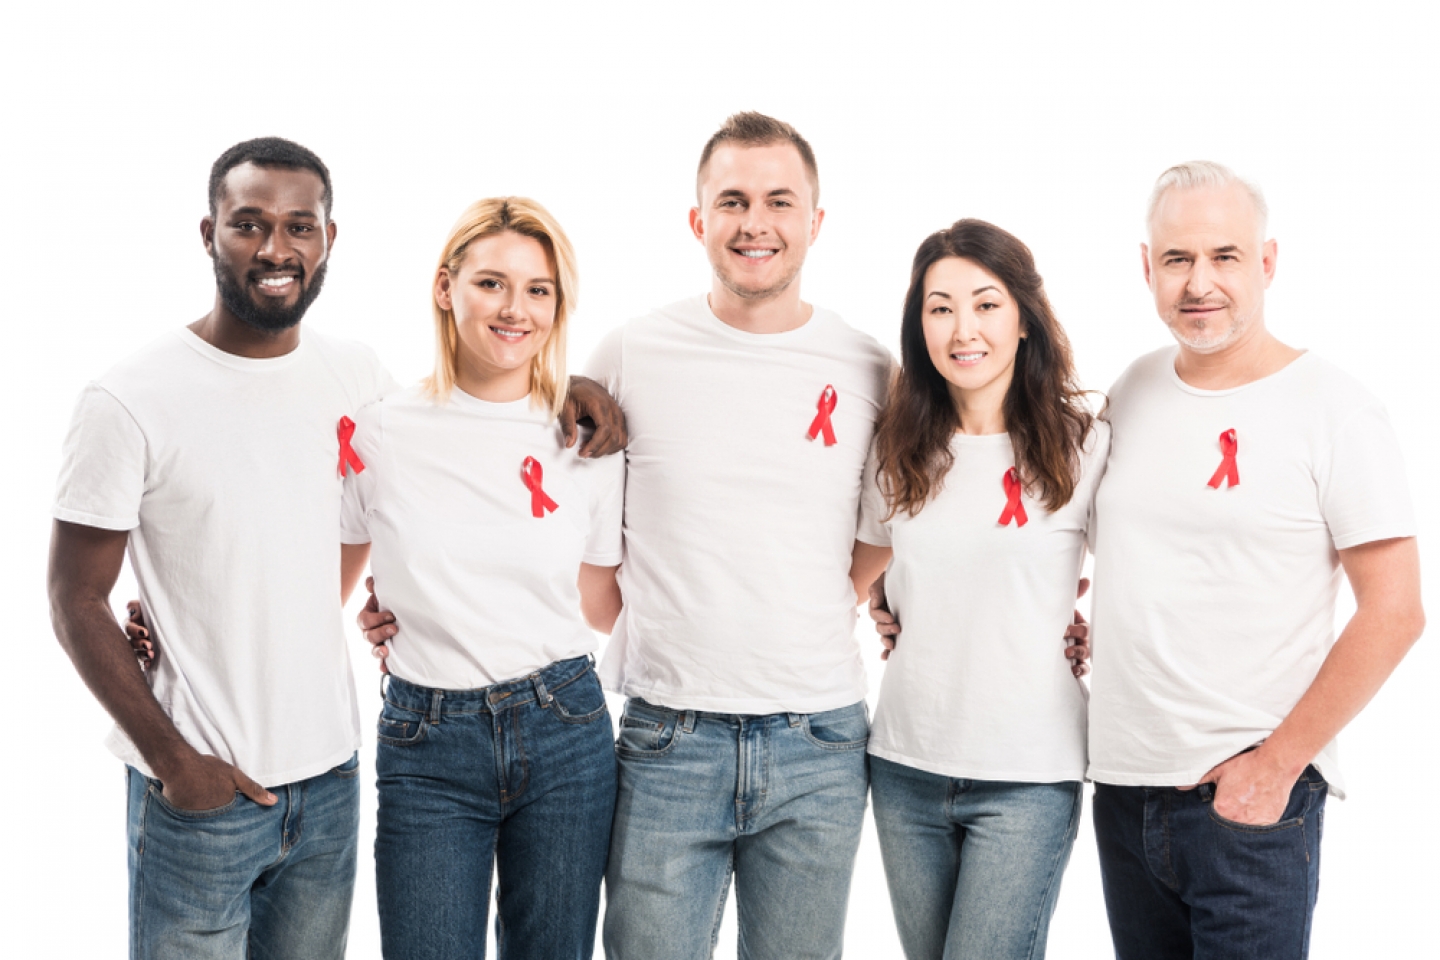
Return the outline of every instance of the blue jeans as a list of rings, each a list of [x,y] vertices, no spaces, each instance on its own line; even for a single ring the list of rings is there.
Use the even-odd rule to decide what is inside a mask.
[[[875,822],[890,895],[902,946],[909,960],[1037,960],[1045,955],[1049,924],[1078,828],[1083,793],[1080,782],[1024,783],[949,778],[872,756],[870,760]]]
[[[484,957],[492,870],[498,874],[496,932],[498,953],[502,960],[587,958],[592,955],[615,798],[615,762],[606,702],[588,656],[555,663],[522,679],[473,690],[431,690],[391,677],[379,721],[376,767],[379,802],[375,855],[382,951],[386,959]]]
[[[1213,811],[1213,785],[1182,791],[1173,788],[1096,785],[1093,813],[1106,904],[1117,960],[1247,960],[1299,960],[1307,955],[1311,922],[1318,889],[1319,852],[1327,784],[1312,766],[1296,782],[1280,822],[1255,827],[1226,820]]]
[[[358,755],[319,777],[271,788],[279,803],[265,808],[237,792],[232,801],[216,809],[190,812],[173,807],[163,796],[161,783],[127,767],[131,957],[200,960],[259,960],[341,958],[345,954],[354,884],[359,813]]]
[[[705,960],[712,955],[732,873],[736,880],[740,960],[802,960],[840,957],[849,886],[866,806],[868,721],[864,703],[816,714],[735,715],[671,710],[631,698],[625,709],[616,746],[621,775],[607,884],[604,948],[611,960]]]

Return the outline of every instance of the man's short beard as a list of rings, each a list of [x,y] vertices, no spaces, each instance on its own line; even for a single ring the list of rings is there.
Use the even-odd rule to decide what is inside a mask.
[[[248,326],[263,333],[277,333],[288,329],[299,323],[322,289],[328,264],[323,262],[307,277],[302,273],[296,279],[301,285],[301,293],[292,307],[281,302],[267,303],[257,302],[238,281],[236,274],[223,265],[219,257],[214,257],[213,262],[218,294],[222,303],[228,311]]]

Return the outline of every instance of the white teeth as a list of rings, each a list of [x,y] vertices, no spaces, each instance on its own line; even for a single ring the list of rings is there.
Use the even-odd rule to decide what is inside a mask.
[[[295,277],[289,276],[279,277],[265,278],[258,281],[260,285],[271,287],[279,287],[287,284],[293,281]]]
[[[739,254],[748,258],[761,258],[772,255],[778,251],[771,249],[765,249],[761,250],[736,250]]]
[[[968,354],[951,354],[952,358],[960,362],[968,362],[981,359],[986,355],[983,353],[972,353]]]
[[[524,337],[528,331],[518,330],[510,330],[493,327],[489,328],[500,336],[506,339],[518,340]]]

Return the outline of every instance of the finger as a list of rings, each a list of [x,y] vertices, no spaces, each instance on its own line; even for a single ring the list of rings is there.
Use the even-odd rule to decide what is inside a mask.
[[[890,636],[882,636],[880,640],[885,650],[892,650],[895,648],[896,642],[894,638]]]
[[[1077,679],[1085,676],[1090,672],[1090,668],[1088,664],[1083,662],[1072,665],[1072,673]]]
[[[885,623],[875,623],[876,632],[882,636],[896,636],[901,632],[900,625],[896,622],[893,621]]]
[[[564,446],[568,448],[573,447],[578,437],[578,430],[576,422],[576,411],[573,399],[567,399],[558,417],[564,440]],[[582,447],[582,457],[584,452]]]
[[[886,649],[881,651],[880,660],[884,661],[888,660],[890,655],[890,650]]]
[[[1078,584],[1077,599],[1082,598],[1087,592],[1091,584],[1091,580],[1088,578],[1081,578]]]
[[[1081,623],[1071,625],[1064,631],[1064,639],[1087,640],[1089,636],[1089,628],[1088,624]]]
[[[278,801],[277,797],[251,779],[237,768],[234,772],[234,780],[237,788],[245,795],[258,804],[266,806],[272,806]]]
[[[1078,609],[1074,611],[1072,621],[1074,625],[1085,625],[1089,622]]]

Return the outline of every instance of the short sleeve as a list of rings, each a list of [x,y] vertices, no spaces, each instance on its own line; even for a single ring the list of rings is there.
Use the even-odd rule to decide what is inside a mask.
[[[1332,436],[1328,456],[1320,456],[1316,478],[1321,512],[1337,551],[1384,539],[1415,536],[1417,531],[1400,444],[1383,406],[1374,402],[1361,408],[1342,423]]]
[[[1085,497],[1085,519],[1086,545],[1090,552],[1094,553],[1095,511],[1095,498],[1107,464],[1111,441],[1111,432],[1109,423],[1098,418],[1092,422],[1091,429],[1081,450],[1080,457],[1081,471],[1076,493]]]
[[[625,456],[620,454],[589,462],[591,477],[595,484],[592,496],[590,532],[587,538],[583,560],[587,564],[610,567],[619,565],[622,560],[622,527],[625,479]]]
[[[864,543],[887,548],[892,544],[890,523],[884,519],[890,511],[879,480],[876,445],[872,442],[864,470],[856,538]]]
[[[148,455],[147,440],[139,425],[119,400],[97,383],[91,383],[83,391],[76,406],[63,449],[53,517],[63,521],[110,530],[130,530],[139,526],[139,513],[146,486]]]
[[[372,508],[379,474],[377,467],[381,458],[382,404],[377,401],[361,409],[356,415],[356,428],[351,440],[352,448],[366,468],[357,473],[350,469],[345,471],[341,508],[340,540],[345,544],[363,544],[372,542],[372,536],[368,528],[368,518]]]
[[[620,401],[623,357],[623,341],[625,328],[623,325],[607,334],[592,353],[585,367],[584,374],[600,383],[612,396]]]

